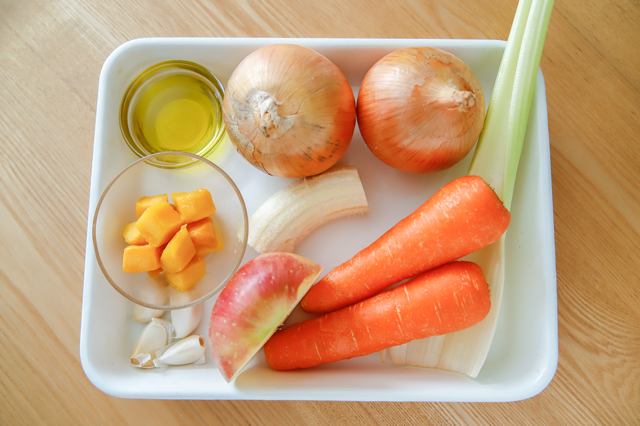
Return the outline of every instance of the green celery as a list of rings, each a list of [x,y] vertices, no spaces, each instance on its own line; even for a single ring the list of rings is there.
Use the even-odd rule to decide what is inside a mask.
[[[524,139],[540,61],[554,0],[521,0],[518,6],[495,84],[484,125],[470,166],[469,173],[483,178],[492,186],[507,208],[510,208],[520,156]]]

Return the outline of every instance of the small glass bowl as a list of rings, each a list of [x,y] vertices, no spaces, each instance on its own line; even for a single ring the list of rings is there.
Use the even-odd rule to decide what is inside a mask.
[[[225,134],[222,106],[224,93],[224,87],[217,77],[207,69],[193,62],[175,60],[158,63],[144,70],[128,86],[121,101],[119,117],[121,133],[130,149],[140,157],[164,151],[173,151],[186,152],[206,157],[217,147]],[[151,164],[166,168],[177,168],[193,163],[192,159],[185,157],[183,163],[174,157],[156,156],[149,160]]]
[[[189,307],[204,301],[219,292],[238,269],[245,253],[248,234],[248,220],[244,200],[236,185],[224,171],[211,162],[195,154],[176,152],[161,152],[138,159],[126,167],[108,184],[97,204],[93,218],[92,237],[97,262],[108,282],[121,294],[135,303],[149,308],[168,310]],[[206,275],[187,291],[178,291],[169,285],[163,275],[153,278],[146,273],[127,273],[122,270],[123,251],[127,244],[122,236],[123,226],[136,220],[135,204],[139,197],[163,194],[168,194],[170,203],[171,193],[192,191],[201,188],[209,190],[216,206],[216,213],[212,216],[220,230],[224,244],[223,250],[205,255]],[[174,169],[154,167],[149,160],[166,155],[174,156],[179,161],[187,161],[186,156],[192,162],[190,166]]]

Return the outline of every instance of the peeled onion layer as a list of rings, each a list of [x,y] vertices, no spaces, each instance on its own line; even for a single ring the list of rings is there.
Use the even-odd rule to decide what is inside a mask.
[[[444,170],[454,165],[465,157],[474,146],[482,130],[485,114],[484,96],[480,85],[470,68],[454,55],[436,48],[420,47],[400,49],[380,59],[368,72],[363,81],[358,95],[357,114],[359,129],[366,144],[377,157],[391,167],[411,173],[428,173]]]
[[[310,233],[328,221],[341,217],[368,212],[369,207],[365,192],[357,170],[355,166],[343,166],[333,168],[315,176],[299,179],[271,196],[249,219],[249,228],[248,245],[260,253],[273,252],[293,252],[295,246]]]
[[[327,170],[341,158],[349,147],[355,126],[356,118],[355,100],[351,87],[341,70],[327,58],[312,50],[298,45],[278,44],[263,47],[247,56],[235,69],[228,81],[223,104],[225,125],[230,138],[237,151],[256,168],[270,175],[294,178],[311,176]]]

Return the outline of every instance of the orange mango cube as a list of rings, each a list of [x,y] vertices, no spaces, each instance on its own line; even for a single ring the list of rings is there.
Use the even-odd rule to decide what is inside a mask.
[[[123,260],[123,271],[130,273],[146,272],[155,270],[160,268],[160,259],[162,251],[162,247],[155,247],[148,245],[129,245],[124,249]]]
[[[211,217],[207,217],[198,221],[187,224],[187,228],[196,250],[196,255],[201,256],[208,253],[222,250],[224,246],[221,234],[217,226]]]
[[[136,218],[139,219],[146,209],[153,205],[158,203],[162,201],[168,202],[168,194],[160,194],[162,195],[150,196],[144,196],[139,198],[135,204]]]
[[[142,236],[151,246],[158,247],[163,245],[170,241],[171,239],[184,223],[180,215],[165,201],[161,201],[147,208],[137,221],[137,226],[138,230]]]
[[[184,291],[190,288],[205,275],[206,271],[204,258],[195,255],[192,260],[180,271],[176,273],[166,273],[165,276],[171,286],[180,291]]]
[[[210,192],[203,188],[190,192],[172,193],[171,196],[177,210],[179,212],[185,223],[195,222],[208,216],[215,214],[216,209]]]
[[[162,268],[159,268],[152,271],[149,271],[147,272],[148,274],[151,278],[155,278],[159,276],[164,272]]]
[[[189,263],[196,253],[196,249],[191,239],[186,225],[183,225],[166,246],[161,256],[161,268],[167,273],[175,273],[180,271]]]
[[[146,240],[141,235],[137,228],[137,222],[133,222],[126,225],[123,230],[122,234],[127,244],[132,245],[144,245],[148,244]]]

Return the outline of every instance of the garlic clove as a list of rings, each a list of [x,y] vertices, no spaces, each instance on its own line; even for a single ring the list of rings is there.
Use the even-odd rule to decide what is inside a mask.
[[[139,323],[146,323],[150,322],[152,318],[159,318],[163,316],[166,310],[153,309],[145,307],[141,305],[136,305],[133,311],[132,316],[135,321]]]
[[[201,303],[190,307],[171,310],[171,321],[175,330],[175,338],[183,338],[192,333],[201,321],[203,310],[203,305]],[[171,304],[174,306],[189,303],[193,296],[187,293],[176,291],[171,291],[170,296]]]
[[[167,285],[150,279],[140,288],[136,298],[141,301],[148,304],[158,306],[165,306],[168,298]],[[132,314],[134,321],[141,323],[148,323],[153,318],[158,318],[162,316],[165,311],[160,309],[155,309],[136,304]]]
[[[143,330],[136,341],[131,352],[130,359],[131,365],[140,368],[154,368],[153,360],[156,351],[172,343],[174,330],[173,325],[169,321],[156,318],[152,318],[147,326]]]
[[[193,332],[200,322],[202,317],[202,303],[191,307],[180,309],[171,310],[171,321],[175,330],[175,338],[184,338]]]
[[[200,364],[204,363],[205,345],[204,337],[197,335],[192,335],[159,350],[155,354],[154,365],[159,368],[174,365]]]

